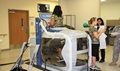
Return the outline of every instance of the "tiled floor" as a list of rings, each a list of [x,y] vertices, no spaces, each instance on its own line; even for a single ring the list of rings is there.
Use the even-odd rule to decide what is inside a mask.
[[[118,66],[120,63],[120,59],[119,57],[118,65],[114,66],[109,66],[110,61],[111,63],[112,57],[112,46],[108,46],[106,50],[106,59],[104,63],[101,63],[97,62],[97,64],[102,70],[103,71],[120,71],[120,68]],[[14,62],[17,60],[18,55],[20,51],[20,49],[11,49],[13,50],[3,51],[0,53],[0,64],[2,64]],[[12,69],[13,64],[9,64],[9,65],[0,66],[0,71],[10,71],[11,67]],[[23,60],[29,59],[28,58],[28,50],[24,53]],[[25,63],[22,67],[25,69],[27,69],[28,65],[26,64]],[[42,71],[33,67],[32,70],[33,71]]]

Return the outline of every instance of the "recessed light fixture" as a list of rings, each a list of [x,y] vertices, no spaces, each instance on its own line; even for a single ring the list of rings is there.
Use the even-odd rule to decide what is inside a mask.
[[[101,0],[101,2],[105,2],[107,0]]]

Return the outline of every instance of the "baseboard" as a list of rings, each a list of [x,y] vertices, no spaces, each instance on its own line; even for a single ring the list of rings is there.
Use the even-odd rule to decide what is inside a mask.
[[[23,47],[22,46],[22,44],[13,44],[15,45],[10,45],[10,49],[15,49]]]
[[[0,52],[3,51],[7,51],[11,49],[1,49]]]

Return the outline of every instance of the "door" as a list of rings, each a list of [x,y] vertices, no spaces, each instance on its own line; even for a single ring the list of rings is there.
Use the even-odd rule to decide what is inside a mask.
[[[29,26],[28,22],[29,24],[28,19],[28,11],[20,10],[11,10],[7,11],[9,12],[9,27],[10,41],[10,45],[20,45],[24,42],[27,42],[28,41],[29,33],[29,27],[27,26]]]

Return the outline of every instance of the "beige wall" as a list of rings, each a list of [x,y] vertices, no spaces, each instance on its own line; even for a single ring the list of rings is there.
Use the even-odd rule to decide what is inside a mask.
[[[92,17],[99,17],[100,13],[99,15],[100,11],[100,0],[68,0],[70,1],[66,0],[60,0],[59,3],[62,7],[63,13],[63,14],[67,15],[66,14],[76,15],[76,21],[77,27],[76,28],[80,30],[85,30],[87,29],[83,29],[85,28],[81,25],[85,22],[89,22],[87,21]]]
[[[50,2],[50,0],[49,1],[43,0],[1,0],[0,3],[0,11],[1,9],[0,16],[1,16],[0,19],[0,34],[3,33],[7,34],[7,36],[5,37],[1,37],[0,35],[0,39],[1,38],[5,41],[2,43],[0,43],[0,49],[8,49],[9,47],[9,32],[8,17],[8,9],[16,9],[25,10],[29,10],[29,16],[32,17],[30,16],[34,17],[38,17],[37,6],[38,3],[43,3],[50,4],[50,11],[52,11],[55,5],[58,4],[58,2]],[[63,13],[64,15],[69,14],[76,15],[76,17],[77,29],[81,30],[85,30],[83,26],[82,25],[83,23],[88,21],[90,18],[94,16],[95,17],[99,17],[100,5],[100,4],[99,0],[68,0],[70,1],[66,0],[59,0],[59,3],[62,6]]]
[[[114,20],[115,18],[115,20],[119,18],[120,18],[120,1],[118,2],[113,2],[109,3],[111,2],[107,3],[102,3],[101,6],[101,16],[104,20],[106,24],[106,20]]]
[[[50,11],[53,11],[54,6],[58,4],[58,2],[57,1],[53,1],[47,0],[49,1],[43,0],[0,0],[0,34],[6,34],[8,35],[4,37],[0,36],[0,39],[3,39],[3,41],[4,42],[0,43],[0,49],[8,49],[9,47],[9,29],[8,14],[8,9],[12,9],[25,10],[29,10],[29,16],[32,17],[30,16],[34,17],[38,17],[37,6],[38,3],[41,3],[50,4]]]

